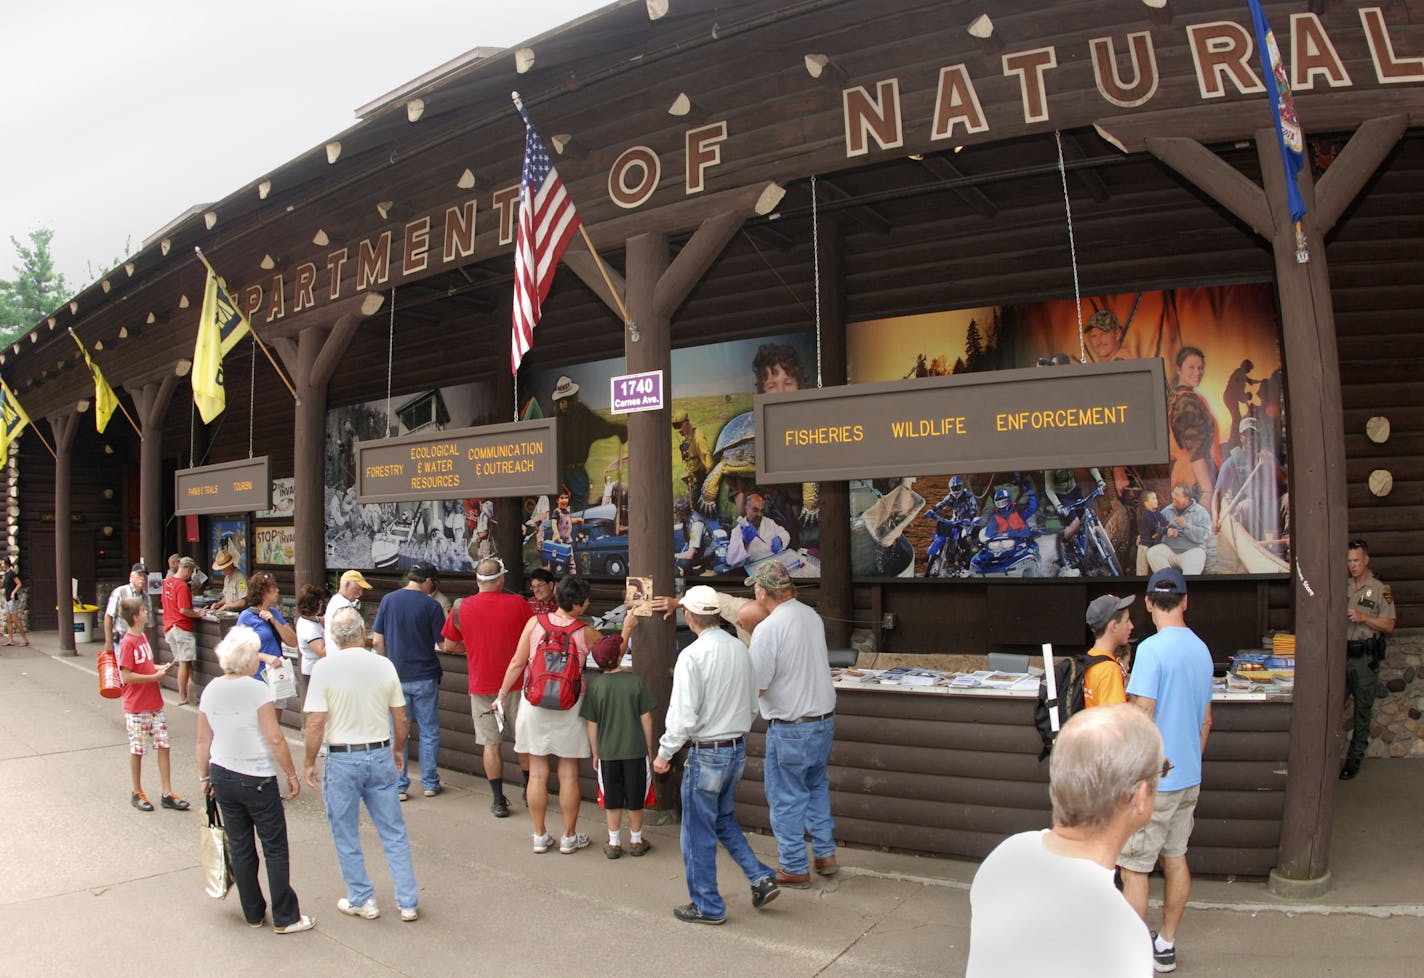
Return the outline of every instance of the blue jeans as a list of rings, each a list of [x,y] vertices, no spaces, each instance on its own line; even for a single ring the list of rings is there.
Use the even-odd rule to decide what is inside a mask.
[[[781,869],[790,875],[810,872],[805,842],[806,835],[811,836],[813,852],[818,859],[835,855],[834,822],[831,817],[827,768],[834,736],[834,716],[819,721],[795,724],[772,722],[767,727],[764,787],[770,813],[771,826],[777,841]]]
[[[774,871],[759,860],[752,851],[735,817],[734,806],[735,789],[742,776],[746,761],[744,743],[733,747],[689,750],[682,780],[681,794],[682,804],[681,845],[689,893],[693,902],[705,917],[719,918],[725,916],[726,905],[717,888],[716,865],[716,846],[721,842],[752,884],[774,875]]]
[[[403,682],[401,686],[406,699],[409,719],[418,727],[422,787],[429,790],[437,789],[440,785],[437,767],[440,744],[440,731],[438,717],[438,701],[439,679],[430,679],[412,682]],[[409,769],[409,737],[405,746],[405,770],[398,776],[398,789],[403,792],[408,790],[410,784]]]
[[[301,915],[297,896],[289,884],[289,848],[283,803],[276,778],[246,775],[212,764],[209,771],[213,793],[221,813],[230,851],[234,879],[245,919],[251,923],[260,923],[265,915],[266,905],[258,878],[259,859],[254,836],[261,841],[267,868],[268,886],[271,896],[274,926],[286,926],[298,921]]]
[[[370,751],[328,752],[323,777],[324,803],[342,875],[347,885],[347,898],[353,906],[360,906],[374,897],[374,888],[366,870],[359,832],[360,805],[363,800],[382,843],[394,886],[398,907],[408,909],[418,907],[418,889],[412,867],[409,841],[396,786],[397,774],[390,749],[383,748]]]

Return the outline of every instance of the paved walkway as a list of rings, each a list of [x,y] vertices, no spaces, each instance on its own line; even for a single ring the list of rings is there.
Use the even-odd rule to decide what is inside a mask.
[[[530,853],[527,817],[493,820],[483,779],[444,773],[447,792],[437,799],[414,798],[406,807],[422,894],[420,922],[400,923],[373,830],[364,825],[368,861],[385,916],[370,922],[341,916],[334,907],[343,890],[318,796],[306,790],[288,806],[295,889],[319,925],[313,932],[285,937],[245,927],[234,896],[221,903],[204,896],[197,861],[200,814],[130,808],[125,735],[119,704],[98,697],[90,644],[79,659],[58,657],[54,634],[35,636],[35,648],[0,648],[0,683],[8,694],[0,725],[0,890],[8,940],[0,943],[0,975],[90,976],[114,970],[215,974],[232,971],[311,976],[617,974],[831,976],[961,975],[966,961],[972,863],[843,849],[841,876],[784,894],[763,912],[751,910],[747,888],[725,857],[719,868],[730,911],[726,927],[682,925],[669,911],[687,899],[674,826],[650,829],[653,851],[642,859],[605,860],[596,846],[570,856]],[[1334,853],[1335,889],[1315,903],[1290,903],[1273,897],[1257,882],[1199,881],[1180,938],[1181,975],[1387,976],[1414,973],[1424,932],[1420,834],[1412,815],[1424,784],[1424,763],[1369,761],[1359,779],[1342,789]],[[196,799],[195,710],[174,706],[168,691],[176,790]],[[143,784],[152,799],[159,795],[156,766],[146,758]],[[774,862],[772,839],[754,835],[751,843],[763,858]],[[580,825],[597,830],[601,813],[586,804]]]

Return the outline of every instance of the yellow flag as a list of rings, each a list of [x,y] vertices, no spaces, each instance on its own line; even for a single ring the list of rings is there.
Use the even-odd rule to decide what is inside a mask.
[[[94,362],[76,333],[70,330],[71,335],[82,353],[95,382],[95,408],[96,430],[100,433],[104,432],[111,417],[118,406],[118,397],[104,377],[99,367]]]
[[[7,384],[0,379],[0,460],[8,456],[9,446],[22,432],[25,427],[31,423],[28,416]]]
[[[204,422],[209,423],[225,409],[225,393],[223,379],[223,357],[250,329],[249,323],[228,294],[213,270],[209,267],[192,368],[192,387],[195,404]]]

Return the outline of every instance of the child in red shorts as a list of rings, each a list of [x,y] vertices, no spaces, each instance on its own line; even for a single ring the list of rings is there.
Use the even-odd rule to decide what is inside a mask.
[[[157,753],[162,789],[161,803],[164,808],[181,811],[189,811],[189,803],[175,795],[172,790],[168,734],[161,691],[158,685],[166,675],[171,663],[156,665],[144,631],[147,621],[147,609],[140,597],[128,597],[120,600],[118,608],[121,617],[129,628],[120,645],[118,659],[123,681],[121,702],[125,714],[130,752],[130,763],[133,791],[130,804],[141,811],[149,812],[154,810],[141,787],[141,768],[146,742],[151,742]]]

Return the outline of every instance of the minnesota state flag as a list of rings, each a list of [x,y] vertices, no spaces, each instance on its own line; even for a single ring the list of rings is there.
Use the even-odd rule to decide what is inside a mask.
[[[223,358],[232,347],[250,331],[250,325],[211,267],[207,265],[207,279],[192,369],[192,387],[195,404],[204,422],[209,423],[225,409],[225,392],[223,378]]]
[[[118,397],[104,377],[99,367],[94,362],[76,333],[71,329],[70,334],[78,346],[95,381],[95,408],[96,430],[100,433],[104,432],[114,411],[118,406]]]
[[[22,432],[25,427],[31,423],[28,416],[7,384],[0,378],[0,460],[8,456],[9,446]]]

